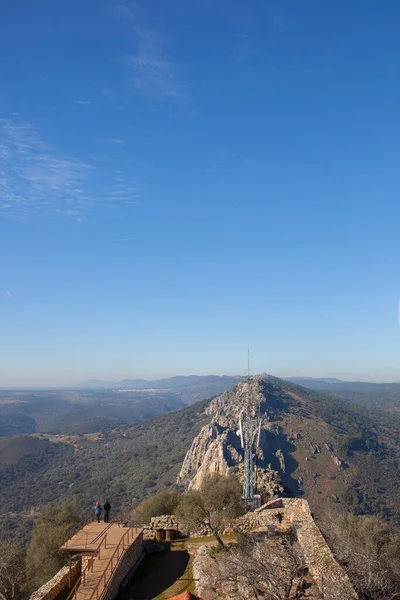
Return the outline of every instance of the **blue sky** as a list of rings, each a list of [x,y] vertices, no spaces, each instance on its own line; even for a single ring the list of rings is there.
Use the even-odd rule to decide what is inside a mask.
[[[178,374],[241,373],[246,370],[247,348],[251,348],[253,371],[283,375],[337,376],[345,379],[400,380],[400,334],[398,311],[400,296],[400,171],[400,6],[397,0],[320,1],[314,0],[150,0],[132,3],[87,0],[63,2],[18,0],[0,5],[0,385],[74,384],[88,378],[158,377]]]

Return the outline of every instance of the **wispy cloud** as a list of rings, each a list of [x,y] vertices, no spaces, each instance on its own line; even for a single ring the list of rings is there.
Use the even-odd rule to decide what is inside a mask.
[[[87,106],[92,104],[92,102],[88,100],[78,100],[77,103],[78,105]]]
[[[6,290],[5,293],[5,295],[9,297],[10,298],[12,297],[11,292],[8,290]]]
[[[103,138],[98,140],[101,143],[117,145],[121,145],[125,143],[124,140],[116,138]]]
[[[144,94],[155,98],[181,103],[188,99],[188,89],[182,82],[178,74],[179,66],[167,57],[165,48],[167,44],[166,38],[162,36],[153,28],[148,25],[146,15],[143,8],[137,4],[133,3],[119,6],[118,11],[119,15],[127,21],[133,32],[136,49],[134,53],[126,55],[121,62],[132,69],[132,83],[138,93]]]
[[[132,202],[137,196],[137,192],[131,184],[120,177],[102,172],[87,161],[67,156],[56,148],[46,142],[31,124],[18,124],[8,119],[0,119],[0,216],[6,216],[22,219],[29,219],[35,216],[64,215],[78,218],[88,215],[92,209],[101,205],[109,207]]]

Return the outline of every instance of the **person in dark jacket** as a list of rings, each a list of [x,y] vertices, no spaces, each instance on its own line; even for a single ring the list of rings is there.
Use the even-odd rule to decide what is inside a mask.
[[[102,508],[98,501],[96,502],[94,510],[95,514],[96,519],[97,517],[97,522],[100,523],[100,519],[102,511]]]
[[[111,505],[108,499],[107,498],[103,506],[104,510],[104,521],[105,523],[109,523],[109,516],[111,508]]]

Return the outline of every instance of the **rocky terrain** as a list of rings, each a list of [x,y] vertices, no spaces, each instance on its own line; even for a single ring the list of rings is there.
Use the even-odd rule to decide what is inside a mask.
[[[399,523],[400,504],[400,428],[391,414],[368,410],[279,379],[265,376],[253,379],[248,390],[244,381],[215,398],[133,425],[120,426],[95,435],[73,436],[7,436],[0,440],[0,536],[28,539],[33,517],[47,505],[76,499],[84,515],[90,514],[95,498],[109,496],[115,510],[130,511],[143,499],[176,484],[177,480],[182,488],[197,484],[208,470],[224,473],[229,469],[240,469],[242,456],[237,429],[242,407],[248,400],[259,406],[263,421],[258,458],[257,488],[267,496],[281,495],[281,485],[287,494],[307,498],[313,512],[336,503],[359,514],[378,514]]]
[[[261,376],[240,383],[211,401],[205,411],[210,418],[196,437],[186,455],[178,479],[179,483],[187,487],[198,487],[206,474],[210,472],[225,474],[242,466],[242,453],[237,433],[240,417],[245,407],[252,411],[261,411],[262,425],[258,454],[257,491],[267,498],[281,495],[280,479],[289,495],[306,496],[309,500],[313,510],[317,512],[322,500],[334,503],[347,501],[349,489],[358,489],[360,477],[364,477],[365,462],[370,462],[376,469],[374,454],[388,455],[387,445],[377,443],[377,433],[372,424],[369,432],[363,424],[364,445],[359,442],[363,436],[356,432],[357,418],[355,424],[348,420],[346,430],[339,400],[337,413],[322,395],[316,395],[300,387],[272,377]],[[398,461],[398,453],[392,453],[394,460]],[[348,443],[353,444],[354,449],[349,450]],[[388,444],[393,449],[391,438]]]

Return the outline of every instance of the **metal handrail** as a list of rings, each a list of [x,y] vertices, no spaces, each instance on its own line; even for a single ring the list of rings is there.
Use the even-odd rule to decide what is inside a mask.
[[[85,580],[86,572],[93,568],[93,559],[94,558],[90,557],[86,566],[84,570],[79,577],[69,594],[66,600],[70,600],[76,595],[77,589],[80,585],[83,579],[83,583],[85,584]]]
[[[91,514],[87,514],[86,516],[82,518],[79,524],[79,525],[76,526],[80,528],[79,529],[78,531],[82,529],[87,525],[93,521],[93,518]],[[70,538],[70,536],[66,538],[65,537],[64,544],[62,544],[66,547],[68,546],[68,542]]]
[[[99,600],[99,588],[102,581],[105,589],[108,581],[109,581],[109,576],[106,580],[106,574],[109,567],[111,565],[110,578],[117,565],[120,558],[120,549],[122,544],[122,550],[125,551],[125,537],[128,536],[128,540],[131,533],[133,541],[133,528],[128,528],[126,533],[122,537],[114,551],[108,563],[104,570],[102,575],[99,579],[93,591],[88,600],[93,600],[96,593],[96,600]],[[114,567],[112,563],[114,559],[117,554],[117,560]]]

